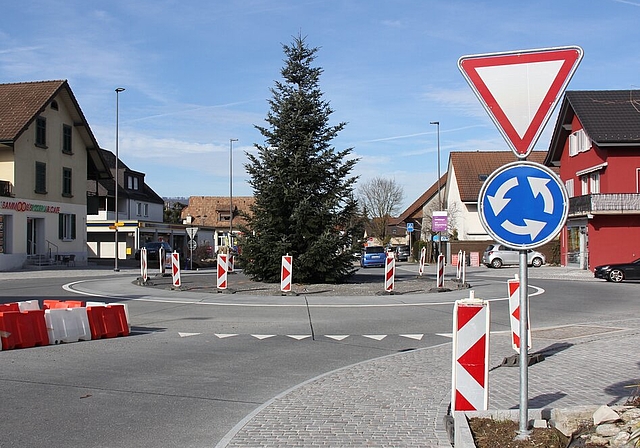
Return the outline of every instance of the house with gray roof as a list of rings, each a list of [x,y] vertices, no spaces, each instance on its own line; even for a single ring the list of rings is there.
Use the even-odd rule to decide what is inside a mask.
[[[561,234],[561,264],[591,269],[600,264],[631,261],[640,257],[640,90],[608,90],[604,91],[567,91],[563,99],[553,133],[545,165],[558,167],[560,176],[566,187],[569,197],[569,216],[566,225]]]

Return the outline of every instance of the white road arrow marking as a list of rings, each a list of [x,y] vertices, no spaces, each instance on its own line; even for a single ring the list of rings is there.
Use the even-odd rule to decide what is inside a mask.
[[[424,334],[400,334],[401,337],[404,337],[417,340],[421,340],[423,338]]]
[[[527,177],[528,181],[530,185],[534,198],[541,194],[543,199],[544,205],[544,212],[550,215],[553,211],[554,205],[552,194],[546,184],[551,180],[547,179],[535,177]]]
[[[530,235],[532,242],[542,230],[545,227],[546,223],[544,222],[527,219],[523,219],[525,225],[521,226],[510,222],[509,220],[505,220],[501,225],[504,229],[514,234],[519,235]]]
[[[518,180],[516,177],[512,177],[502,184],[497,190],[494,196],[487,196],[487,197],[494,212],[495,216],[498,216],[499,214],[510,201],[510,198],[505,198],[506,193],[511,189],[518,186]]]
[[[311,337],[311,335],[286,335],[289,337],[298,340],[302,340]]]
[[[221,339],[237,336],[239,334],[213,334],[217,337]]]
[[[386,338],[387,335],[363,335],[363,337],[373,339],[379,341],[380,341],[385,338]]]
[[[348,337],[350,335],[324,335],[328,338],[334,339],[335,340],[340,341]]]
[[[202,333],[192,333],[178,332],[178,335],[182,338],[187,337],[200,335]]]
[[[277,336],[275,335],[270,335],[256,334],[252,334],[251,336],[257,339],[261,340]]]

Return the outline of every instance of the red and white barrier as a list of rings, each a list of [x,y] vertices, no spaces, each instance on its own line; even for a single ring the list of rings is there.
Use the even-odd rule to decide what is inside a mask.
[[[108,305],[102,302],[84,302],[71,300],[65,301],[47,299],[43,301],[43,310],[39,309],[36,301],[13,303],[1,306],[0,315],[0,337],[2,341],[0,345],[4,349],[15,349],[85,340],[123,336],[129,335],[130,331],[128,312],[126,305],[120,304]],[[18,311],[23,308],[27,310]]]
[[[281,269],[281,292],[290,292],[292,285],[292,256],[288,255],[282,256]]]
[[[462,273],[463,257],[463,253],[460,249],[455,260],[456,268],[456,279],[459,280],[461,279]]]
[[[393,253],[387,253],[385,264],[385,292],[394,292],[395,274],[395,258]]]
[[[227,263],[228,259],[228,254],[218,254],[217,259],[217,289],[222,290],[226,290],[228,286],[227,279],[227,271],[228,267]]]
[[[422,247],[420,254],[419,269],[419,275],[422,276],[424,271],[424,268],[426,260],[426,247]]]
[[[229,253],[228,256],[228,270],[227,268],[228,273],[233,273],[234,271],[234,257],[232,253]]]
[[[140,249],[141,272],[141,277],[144,283],[146,283],[148,278],[148,258],[147,249],[144,247]]]
[[[180,260],[179,253],[175,251],[171,254],[172,266],[172,285],[177,288],[181,286],[181,281]]]
[[[512,337],[512,348],[518,353],[520,353],[520,282],[518,276],[516,275],[515,279],[511,279],[507,281],[509,297],[509,302],[510,322]],[[527,313],[528,320],[527,325],[528,344],[528,349],[531,349],[531,335],[530,314]]]
[[[465,411],[488,410],[489,384],[488,380],[490,317],[489,302],[474,298],[474,291],[470,291],[470,298],[455,301],[453,316],[453,353],[451,410],[456,411]]]
[[[445,258],[443,254],[439,254],[437,260],[436,284],[437,289],[438,288],[443,288],[444,286],[445,264]]]

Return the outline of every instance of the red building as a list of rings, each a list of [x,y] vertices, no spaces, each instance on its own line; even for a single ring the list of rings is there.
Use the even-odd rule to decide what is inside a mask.
[[[561,265],[592,269],[596,266],[608,263],[631,261],[640,257],[640,90],[617,90],[613,91],[567,91],[563,100],[545,162],[547,166],[559,166],[561,179],[565,184],[570,200],[568,221],[561,234]]]

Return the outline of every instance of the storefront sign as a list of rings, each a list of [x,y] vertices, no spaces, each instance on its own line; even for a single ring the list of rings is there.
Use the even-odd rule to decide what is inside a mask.
[[[55,206],[51,206],[21,201],[11,202],[13,201],[2,201],[0,204],[0,208],[10,210],[14,210],[20,212],[36,212],[51,213],[56,214],[60,213],[60,207]]]

